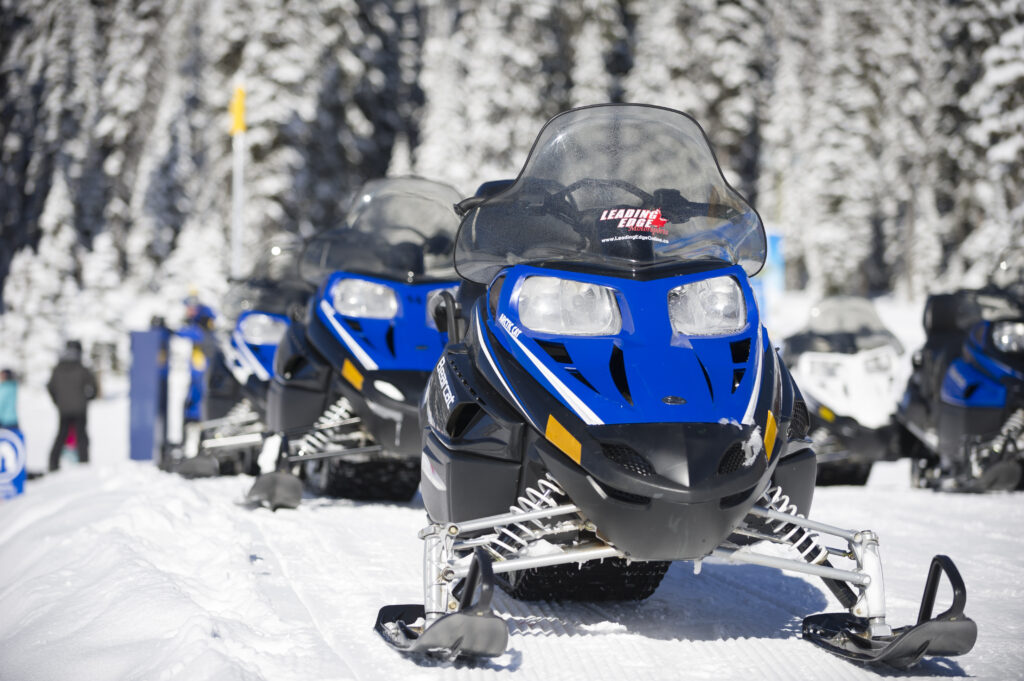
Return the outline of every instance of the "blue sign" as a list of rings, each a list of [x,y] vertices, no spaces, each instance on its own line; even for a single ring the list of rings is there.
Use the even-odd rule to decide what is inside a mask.
[[[0,499],[10,499],[23,493],[26,477],[26,449],[24,440],[20,431],[16,429],[0,428]]]

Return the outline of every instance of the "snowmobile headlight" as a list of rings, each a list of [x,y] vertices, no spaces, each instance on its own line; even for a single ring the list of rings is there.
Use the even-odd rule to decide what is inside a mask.
[[[338,313],[344,316],[374,319],[390,319],[396,316],[398,309],[397,298],[393,289],[386,285],[361,279],[343,279],[334,286],[332,293],[333,305]]]
[[[1024,352],[1024,322],[1000,322],[993,325],[992,332],[992,338],[995,346],[999,351],[1007,353],[1019,353]]]
[[[733,334],[743,329],[746,324],[746,306],[741,288],[733,277],[723,276],[703,280],[682,285],[669,291],[668,296],[668,308],[673,330],[677,333],[689,336],[716,336]]]
[[[276,345],[280,342],[287,330],[288,324],[282,319],[273,316],[260,313],[253,313],[244,317],[239,323],[239,329],[245,342],[251,345]]]
[[[536,332],[563,335],[584,336],[615,335],[621,330],[621,317],[614,290],[608,287],[590,283],[545,276],[530,276],[524,280],[518,297],[519,317],[524,326]]]

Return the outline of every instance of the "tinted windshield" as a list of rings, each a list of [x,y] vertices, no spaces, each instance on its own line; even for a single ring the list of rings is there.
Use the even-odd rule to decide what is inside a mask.
[[[811,308],[808,326],[809,331],[820,334],[850,333],[857,334],[888,333],[887,329],[878,316],[871,302],[866,299],[853,297],[835,297],[825,299]]]
[[[296,234],[284,233],[273,236],[264,242],[264,251],[256,262],[247,278],[233,286],[224,297],[222,308],[225,317],[230,320],[236,320],[242,312],[253,310],[278,314],[287,314],[294,303],[303,299],[308,293],[308,286],[299,278],[297,265],[303,242]]]
[[[598,262],[607,267],[629,269],[672,261],[718,261],[741,265],[750,275],[759,271],[765,258],[766,240],[759,216],[725,180],[701,127],[690,117],[674,110],[651,106],[622,104],[585,107],[555,116],[542,130],[516,182],[507,190],[476,205],[464,216],[456,243],[455,264],[460,276],[486,284],[503,268],[513,263],[551,261]]]
[[[453,207],[461,195],[450,186],[418,178],[376,179],[365,184],[356,195],[348,212],[345,226],[319,235],[310,241],[302,258],[301,270],[303,278],[317,285],[328,275],[337,271],[347,271],[407,280],[455,278],[451,255],[458,222]]]
[[[786,340],[790,352],[799,353],[807,351],[853,353],[889,345],[902,352],[902,346],[880,319],[873,305],[868,299],[849,296],[836,296],[822,300],[811,308],[806,330]]]

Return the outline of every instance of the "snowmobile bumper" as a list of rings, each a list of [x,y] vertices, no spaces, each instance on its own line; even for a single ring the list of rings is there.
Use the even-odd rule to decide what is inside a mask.
[[[493,613],[490,607],[494,586],[494,578],[491,560],[480,547],[474,553],[463,587],[458,611],[428,619],[423,605],[392,605],[380,609],[374,628],[390,647],[405,654],[433,656],[448,660],[459,658],[494,657],[504,653],[508,639],[508,630],[505,621]],[[478,586],[481,593],[476,601],[472,601]]]
[[[966,589],[961,576],[950,557],[940,555],[933,557],[923,596],[917,623],[911,626],[894,629],[891,636],[870,636],[870,623],[867,619],[844,613],[819,614],[805,618],[803,624],[804,638],[836,655],[852,661],[867,664],[882,664],[901,670],[910,668],[926,656],[954,656],[967,653],[973,648],[977,637],[977,624],[965,615]],[[933,618],[932,613],[941,574],[946,574],[952,588],[953,600],[950,608]]]

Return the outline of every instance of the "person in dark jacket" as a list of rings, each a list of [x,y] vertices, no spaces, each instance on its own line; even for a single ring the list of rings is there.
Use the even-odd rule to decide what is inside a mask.
[[[89,459],[89,442],[87,430],[87,403],[97,395],[97,385],[93,373],[83,365],[81,358],[82,348],[79,341],[68,341],[47,385],[48,390],[58,410],[60,418],[58,432],[50,453],[49,470],[54,471],[58,469],[62,450],[71,428],[75,429],[76,447],[80,462],[87,463]]]

